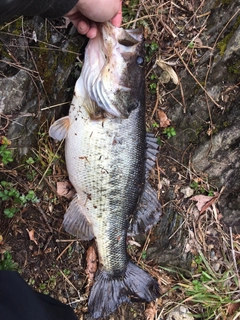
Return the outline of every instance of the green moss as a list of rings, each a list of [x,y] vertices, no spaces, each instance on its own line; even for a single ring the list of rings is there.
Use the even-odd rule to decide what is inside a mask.
[[[46,44],[42,42],[39,42],[38,47],[34,49],[34,54],[36,58],[38,71],[42,80],[44,81],[43,84],[46,91],[48,95],[52,94],[52,78],[53,78],[56,71],[57,63],[57,56],[54,51],[50,51]],[[51,64],[49,63],[51,60]]]
[[[231,126],[231,122],[227,121],[224,121],[222,124],[223,127],[226,128],[230,127]]]
[[[215,8],[220,6],[221,4],[226,6],[227,5],[231,4],[233,1],[234,0],[217,0],[215,3],[215,7],[214,5]]]
[[[6,58],[9,59],[11,59],[11,57],[9,53],[7,51],[5,46],[0,42],[0,55],[1,55]]]
[[[236,75],[240,75],[240,60],[236,62],[235,62],[231,65],[228,66],[228,71],[233,74]]]
[[[219,129],[216,125],[215,127],[212,131],[212,135],[217,134],[219,131]]]
[[[225,5],[231,4],[233,0],[221,0],[222,4]]]
[[[11,33],[14,35],[20,36],[22,33],[23,32],[22,17],[21,17],[16,20],[14,22],[11,26],[11,31],[12,29]]]
[[[199,126],[196,130],[195,132],[197,136],[198,135],[202,133],[204,129],[203,126]]]
[[[39,43],[39,48],[34,49],[35,55],[37,58],[37,63],[38,71],[40,75],[44,82],[44,87],[48,95],[52,95],[55,85],[60,85],[61,87],[62,83],[58,83],[52,84],[56,81],[55,76],[58,71],[58,67],[61,66],[64,70],[68,68],[74,63],[76,56],[73,52],[62,52],[54,51],[48,48],[47,44],[43,43]],[[59,77],[59,81],[61,81],[61,77]]]
[[[236,31],[240,24],[240,17],[239,15],[236,22],[233,26],[231,32],[226,35],[222,40],[218,42],[217,47],[218,48],[220,52],[220,56],[223,56],[227,46],[235,31]]]
[[[71,43],[69,43],[68,49],[67,53],[66,51],[63,58],[64,66],[65,67],[67,68],[75,62],[77,54],[77,52],[79,49],[75,44]]]

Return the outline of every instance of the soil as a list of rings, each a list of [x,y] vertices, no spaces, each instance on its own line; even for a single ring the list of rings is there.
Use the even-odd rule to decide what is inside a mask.
[[[39,203],[26,206],[11,219],[7,218],[2,214],[0,216],[0,233],[4,240],[0,248],[0,253],[10,250],[14,262],[17,262],[18,266],[17,270],[29,285],[34,289],[45,294],[48,294],[64,303],[66,303],[73,307],[80,319],[88,319],[87,312],[87,302],[89,290],[89,283],[87,275],[85,271],[86,267],[86,255],[88,248],[94,246],[94,241],[85,241],[77,240],[65,232],[62,226],[63,216],[69,201],[53,193],[47,184],[43,183],[42,187],[44,191],[37,192],[40,199]],[[134,303],[130,305],[123,305],[112,315],[105,319],[145,319],[144,312],[144,304]],[[137,260],[141,254],[141,247],[140,249],[131,252],[132,257]],[[44,200],[45,193],[49,195],[49,199]],[[26,187],[29,183],[23,180],[22,182]],[[18,176],[15,181],[18,181]]]

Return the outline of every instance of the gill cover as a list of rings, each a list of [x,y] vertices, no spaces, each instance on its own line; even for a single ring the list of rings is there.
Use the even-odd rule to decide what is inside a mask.
[[[86,49],[84,65],[82,71],[83,84],[91,99],[95,101],[98,106],[113,116],[127,118],[132,110],[138,107],[140,103],[140,97],[139,93],[144,89],[144,74],[143,63],[144,59],[143,46],[143,38],[141,29],[131,30],[132,31],[114,27],[111,23],[107,22],[99,25],[99,30],[98,34],[95,38],[90,40]]]

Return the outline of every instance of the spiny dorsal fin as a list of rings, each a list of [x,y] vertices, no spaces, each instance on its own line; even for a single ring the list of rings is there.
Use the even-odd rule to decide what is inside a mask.
[[[146,133],[146,156],[145,173],[145,177],[147,180],[150,170],[154,167],[157,157],[159,145],[157,144],[157,140],[153,134],[151,133]]]
[[[49,130],[49,136],[56,140],[63,140],[67,135],[70,125],[70,120],[69,116],[65,116],[65,117],[59,119],[54,122],[51,126]]]
[[[155,191],[147,181],[149,174],[150,170],[154,167],[157,157],[159,145],[157,144],[157,140],[152,133],[146,133],[146,152],[145,175],[145,179],[146,179],[143,191],[135,213],[132,221],[129,227],[128,234],[133,236],[142,232],[145,233],[158,222],[161,215],[161,206],[159,202],[156,190]]]

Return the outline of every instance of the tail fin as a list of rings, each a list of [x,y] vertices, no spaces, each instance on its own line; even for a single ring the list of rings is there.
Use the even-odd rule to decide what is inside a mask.
[[[91,290],[88,305],[90,316],[95,319],[105,317],[116,310],[119,305],[125,302],[138,301],[144,301],[149,302],[154,300],[160,296],[160,289],[158,283],[147,273],[129,261],[124,275],[114,275],[102,270],[100,270],[95,280],[95,282]]]

